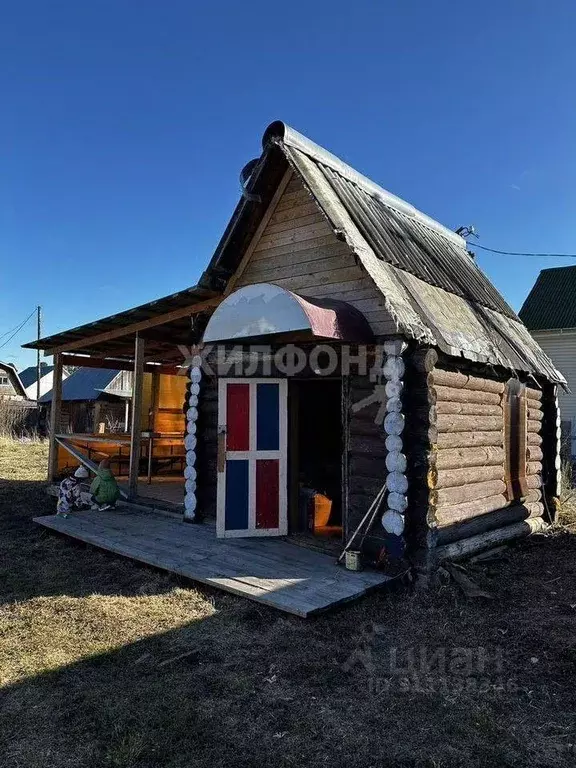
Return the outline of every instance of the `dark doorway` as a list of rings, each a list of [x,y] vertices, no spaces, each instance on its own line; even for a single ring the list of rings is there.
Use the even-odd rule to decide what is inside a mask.
[[[318,540],[340,541],[342,537],[342,462],[343,440],[341,394],[341,381],[337,379],[315,379],[290,382],[289,399],[289,446],[290,530],[292,534],[306,535]]]

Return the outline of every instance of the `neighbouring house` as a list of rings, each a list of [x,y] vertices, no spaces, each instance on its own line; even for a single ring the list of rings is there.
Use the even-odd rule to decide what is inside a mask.
[[[205,523],[189,527],[131,516],[119,529],[108,516],[84,517],[82,525],[55,518],[38,518],[39,523],[228,590],[304,615],[359,593],[378,579],[368,572],[344,578],[330,558],[317,552],[351,547],[387,576],[413,569],[427,575],[439,562],[542,529],[554,517],[560,479],[557,389],[566,380],[480,269],[460,236],[414,208],[280,121],[265,130],[260,157],[246,167],[241,199],[198,285],[138,307],[25,345],[54,356],[56,365],[49,474],[56,479],[64,452],[83,462],[79,446],[57,434],[67,381],[59,383],[62,366],[90,363],[133,372],[129,470],[125,489],[130,501],[157,506],[170,488],[179,488],[182,522]],[[162,439],[173,439],[185,455],[184,471],[174,465],[163,479],[149,472],[156,455],[149,431]],[[165,390],[180,398],[164,431],[154,416],[158,399],[150,393]],[[116,450],[106,443],[110,435],[90,435],[86,440],[99,441],[102,452]],[[234,539],[254,539],[233,548]],[[324,576],[314,581],[317,567]]]
[[[543,269],[518,314],[540,346],[563,373],[569,387],[558,392],[564,438],[564,451],[572,457],[576,459],[576,266]]]
[[[131,373],[114,369],[104,369],[85,367],[80,367],[62,381],[62,401],[57,428],[59,432],[67,433],[110,432],[127,432],[129,428],[129,406],[131,395]],[[39,403],[50,411],[53,394],[51,389],[41,397]]]
[[[38,418],[38,411],[35,402],[28,399],[25,387],[15,367],[11,364],[0,362],[0,434],[24,436],[29,435],[42,430],[42,424]]]
[[[31,400],[36,400],[38,392],[37,386],[38,376],[38,370],[37,366],[31,366],[20,371],[19,376],[25,388],[27,398]],[[53,375],[54,367],[42,362],[41,364],[40,387],[40,397],[50,391],[53,385]],[[63,378],[66,378],[67,372],[63,370]]]
[[[12,364],[0,362],[0,399],[7,400],[23,400],[27,399],[26,389],[16,369]]]

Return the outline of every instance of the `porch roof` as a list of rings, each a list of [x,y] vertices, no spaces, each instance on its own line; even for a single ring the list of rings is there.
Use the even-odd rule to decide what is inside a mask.
[[[81,354],[96,354],[119,359],[132,359],[136,332],[147,339],[147,358],[162,361],[169,361],[178,357],[177,344],[193,344],[195,334],[192,330],[190,316],[211,310],[218,303],[217,292],[197,285],[178,292],[101,319],[22,345],[26,348],[44,350],[46,355],[69,351]]]

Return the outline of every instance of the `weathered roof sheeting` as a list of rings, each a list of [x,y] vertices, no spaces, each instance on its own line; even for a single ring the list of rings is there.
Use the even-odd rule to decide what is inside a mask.
[[[118,375],[120,371],[111,369],[87,368],[79,368],[62,382],[62,401],[85,401],[96,400]],[[39,403],[47,403],[52,401],[52,390],[41,397]]]
[[[564,378],[530,335],[517,316],[474,261],[461,237],[380,187],[328,152],[283,124],[273,122],[264,135],[265,150],[270,143],[282,149],[289,162],[301,176],[336,231],[352,247],[383,294],[400,332],[426,343],[435,345],[450,355],[544,376],[556,382],[564,382]]]
[[[178,292],[81,326],[76,327],[48,337],[21,345],[25,348],[38,349],[51,349],[55,347],[117,329],[131,324],[150,319],[213,297],[217,294],[198,285]]]
[[[542,269],[519,313],[521,319],[530,330],[548,330],[572,328],[576,328],[576,266]]]

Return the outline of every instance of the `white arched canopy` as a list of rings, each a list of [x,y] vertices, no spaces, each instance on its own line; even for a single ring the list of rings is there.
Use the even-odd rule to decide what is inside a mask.
[[[352,306],[342,301],[306,298],[271,283],[260,283],[243,287],[232,293],[218,306],[208,323],[203,336],[203,342],[212,342],[306,331],[317,337],[353,342],[369,342],[373,338],[370,326],[362,314]]]

